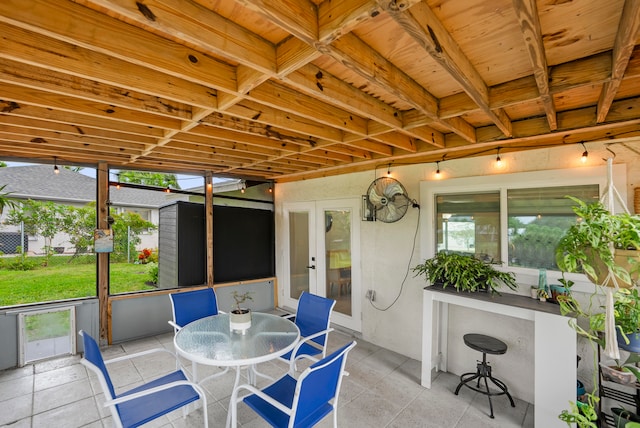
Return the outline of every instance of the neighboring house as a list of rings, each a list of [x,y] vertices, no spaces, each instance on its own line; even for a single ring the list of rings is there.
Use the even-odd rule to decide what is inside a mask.
[[[17,199],[47,201],[80,207],[95,201],[96,195],[96,179],[61,167],[56,175],[51,165],[31,165],[31,166],[0,167],[0,185],[7,184],[3,191],[10,192],[10,197]],[[188,200],[188,196],[174,193],[170,194],[147,190],[123,187],[119,189],[111,188],[110,194],[111,206],[117,213],[134,212],[157,226],[159,219],[159,207],[175,200]],[[8,225],[3,222],[11,209],[6,209],[0,218],[0,251],[9,254],[16,252],[16,246],[20,244],[20,230],[18,226]],[[40,236],[27,236],[24,240],[30,254],[44,253],[44,238]],[[140,235],[141,241],[137,249],[158,247],[158,230],[153,230]],[[70,246],[66,234],[60,233],[53,238],[52,245],[67,253],[74,253],[74,248]]]

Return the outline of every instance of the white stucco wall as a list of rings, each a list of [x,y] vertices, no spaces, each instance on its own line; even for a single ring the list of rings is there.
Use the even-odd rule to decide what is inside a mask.
[[[411,208],[399,222],[389,224],[378,222],[361,222],[361,254],[362,292],[360,298],[362,302],[362,338],[415,359],[421,360],[422,298],[423,278],[414,278],[411,271],[402,285],[407,269],[421,262],[420,233],[413,250],[413,241],[419,216],[418,209]],[[575,144],[559,148],[530,150],[525,152],[500,154],[504,165],[499,171],[495,167],[495,153],[487,156],[440,162],[441,180],[542,170],[551,170],[606,165],[605,158],[612,156],[603,143],[586,143],[589,154],[588,161],[584,164],[579,160],[584,148]],[[372,171],[275,185],[276,213],[281,213],[284,202],[313,201],[346,198],[360,198],[374,179],[387,173],[387,164],[379,166],[375,175]],[[522,373],[520,385],[513,385],[514,395],[532,403],[533,394],[531,387],[532,374],[526,372],[530,359],[521,357],[534,354],[529,338],[532,333],[532,326],[525,325],[519,326],[512,323],[503,333],[518,338],[510,359],[505,362],[510,373]],[[392,176],[404,185],[410,197],[418,200],[422,210],[430,209],[432,202],[420,200],[420,182],[434,180],[435,163],[391,167]],[[640,158],[640,141],[608,146],[616,155],[613,163],[626,163],[627,183],[627,206],[633,211],[634,188],[640,186],[640,168],[636,167]],[[496,331],[503,322],[495,322],[492,317],[480,316],[464,310],[452,311],[456,318],[449,328],[462,331],[474,327],[479,331]],[[376,305],[385,309],[400,294],[397,302],[386,311],[375,310],[363,296],[368,288],[376,291]],[[473,370],[474,366],[453,359],[449,364],[454,372],[466,367],[465,371]],[[276,239],[278,259],[282,261],[282,247]],[[282,265],[278,263],[275,270],[279,279],[283,274]],[[276,235],[281,237],[283,224],[276,223]],[[457,344],[454,348],[464,354],[464,349]],[[590,359],[591,355],[585,355],[582,360]]]

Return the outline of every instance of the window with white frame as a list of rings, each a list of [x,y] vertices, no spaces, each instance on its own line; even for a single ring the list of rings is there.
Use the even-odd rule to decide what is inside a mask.
[[[554,252],[557,241],[569,226],[579,220],[571,208],[575,204],[565,196],[571,195],[587,202],[597,201],[606,186],[606,166],[559,170],[528,172],[477,177],[459,178],[435,182],[425,181],[421,183],[421,201],[433,201],[432,212],[425,211],[420,214],[426,217],[423,224],[432,224],[423,230],[423,258],[431,258],[435,252],[444,251],[471,254],[480,259],[500,263],[508,269],[523,275],[529,269],[545,268],[552,271],[557,269]],[[622,198],[626,198],[626,165],[613,165],[613,179],[617,188],[623,190]]]

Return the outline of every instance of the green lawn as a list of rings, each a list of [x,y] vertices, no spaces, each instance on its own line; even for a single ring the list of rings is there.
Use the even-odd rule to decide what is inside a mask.
[[[0,269],[0,306],[6,306],[75,298],[96,296],[96,264],[68,264],[64,263],[46,267],[39,267],[34,270],[24,271],[16,271],[4,269]],[[110,270],[111,294],[154,289],[156,288],[145,283],[150,279],[146,265],[119,263],[111,263]]]

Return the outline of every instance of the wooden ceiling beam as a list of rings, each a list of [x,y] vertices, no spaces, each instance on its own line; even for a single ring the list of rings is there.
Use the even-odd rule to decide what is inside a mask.
[[[115,132],[129,134],[143,138],[149,137],[154,138],[158,138],[162,136],[164,131],[162,129],[122,122],[105,118],[90,116],[78,113],[54,110],[42,107],[24,104],[19,104],[15,102],[0,99],[0,115],[11,117],[18,117],[30,119],[40,123],[44,126],[48,126],[48,123],[60,123],[65,124],[75,129],[78,134],[85,134],[94,133],[96,129],[100,131]]]
[[[490,108],[488,88],[483,79],[428,5],[424,2],[419,2],[410,7],[400,7],[395,3],[384,0],[379,0],[378,4],[433,58],[460,84],[463,89],[502,131],[506,137],[512,136],[511,122],[505,112],[499,110],[495,111]]]
[[[68,1],[50,2],[43,0],[5,0],[0,3],[0,21],[63,41],[112,56],[122,60],[199,84],[232,92],[237,90],[235,68],[196,50],[163,38],[142,29],[109,17],[101,13]],[[117,43],[113,42],[113,34],[117,35]],[[121,73],[129,72],[125,67]]]
[[[7,159],[15,158],[18,154],[22,158],[26,157],[35,159],[46,160],[52,160],[56,157],[62,162],[72,164],[96,164],[101,160],[106,161],[114,165],[124,165],[129,159],[129,155],[102,151],[96,151],[91,148],[83,147],[74,148],[73,152],[66,152],[64,157],[60,157],[61,148],[54,146],[42,146],[35,144],[26,143],[14,141],[4,141],[0,140],[0,157]]]
[[[264,74],[276,73],[275,46],[267,41],[233,22],[194,2],[179,0],[154,0],[141,3],[128,0],[73,0],[78,3],[104,14],[116,17],[122,21],[133,23],[165,38],[172,39],[177,35],[184,44],[201,52],[231,60],[258,70]]]
[[[537,7],[536,0],[513,0],[514,10],[519,21],[525,45],[529,54],[532,63],[533,73],[536,82],[549,124],[549,128],[553,130],[557,129],[556,111],[553,98],[550,93],[549,82],[549,75],[545,51],[542,39],[542,32]]]
[[[204,108],[216,107],[217,101],[217,91],[213,88],[197,84],[169,75],[152,71],[145,67],[137,65],[91,50],[0,22],[0,32],[3,36],[3,43],[0,56],[15,61],[115,86],[122,89],[122,93],[126,94],[127,90],[141,92],[164,99],[168,99]]]
[[[21,144],[30,144],[37,147],[57,150],[58,157],[65,158],[59,154],[71,150],[75,151],[78,150],[96,153],[99,157],[100,153],[115,155],[128,157],[139,152],[139,150],[134,148],[128,148],[106,144],[101,144],[82,142],[76,142],[61,138],[49,138],[35,137],[22,133],[5,132],[0,129],[0,141]]]
[[[309,0],[234,0],[251,10],[258,13],[296,37],[302,40],[318,40],[318,16],[316,4]]]
[[[470,125],[464,126],[460,123],[440,119],[438,115],[438,100],[407,75],[353,34],[347,34],[330,45],[323,48],[330,55],[344,66],[370,81],[378,85],[408,103],[434,121],[439,123],[471,142],[475,142],[475,135],[473,129]]]
[[[635,44],[640,36],[640,2],[635,0],[625,0],[614,44],[612,57],[611,72],[611,79],[604,84],[597,105],[597,122],[601,123],[605,121],[623,78],[629,62],[630,58],[634,51]]]
[[[56,94],[6,83],[0,81],[0,93],[5,101],[9,100],[19,104],[28,104],[60,111],[65,111],[93,116],[103,118],[109,118],[123,122],[166,129],[180,129],[181,124],[180,120],[163,117],[150,113],[145,113],[111,105],[74,98],[62,98]]]
[[[32,66],[27,67],[19,63],[6,59],[0,58],[0,81],[37,90],[43,90],[60,95],[122,107],[142,112],[156,114],[176,119],[190,119],[192,114],[191,106],[189,105],[145,94],[111,86],[92,80],[73,76],[44,68]]]
[[[53,132],[60,134],[68,134],[78,136],[86,135],[88,131],[90,132],[91,137],[103,140],[108,140],[115,144],[119,142],[130,143],[153,144],[155,138],[138,135],[106,130],[98,128],[94,128],[89,130],[83,130],[80,126],[58,122],[42,120],[37,117],[20,117],[13,115],[0,114],[0,125],[14,126],[29,129],[35,134],[40,131]]]

